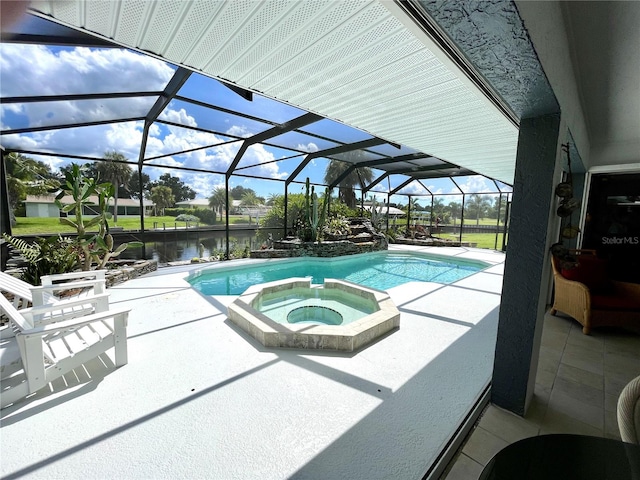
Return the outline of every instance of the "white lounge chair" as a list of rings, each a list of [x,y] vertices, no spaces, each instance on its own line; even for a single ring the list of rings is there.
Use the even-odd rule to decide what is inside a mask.
[[[127,338],[126,331],[129,309],[114,309],[77,317],[74,311],[72,319],[67,319],[64,314],[56,313],[54,322],[35,325],[34,318],[45,318],[52,312],[73,312],[73,307],[90,303],[96,308],[98,304],[106,299],[107,293],[86,298],[60,302],[56,304],[29,308],[18,311],[4,296],[0,295],[0,310],[9,318],[10,328],[15,338],[5,337],[2,341],[2,348],[9,352],[13,346],[9,342],[16,342],[20,355],[20,359],[1,366],[0,387],[0,408],[3,408],[39,390],[54,380],[102,354],[111,348],[115,348],[115,367],[127,364]]]
[[[13,296],[13,304],[16,309],[24,308],[31,306],[54,305],[64,300],[60,293],[67,291],[78,290],[82,292],[67,299],[86,298],[105,293],[106,289],[105,270],[95,270],[43,276],[41,286],[34,286],[4,272],[0,272],[0,293],[7,292]],[[101,302],[95,306],[96,311],[106,311],[108,307],[108,298],[102,297]],[[71,308],[79,315],[88,313],[90,308],[81,304]],[[35,319],[36,325],[40,323],[40,319]],[[55,313],[51,311],[49,318]]]

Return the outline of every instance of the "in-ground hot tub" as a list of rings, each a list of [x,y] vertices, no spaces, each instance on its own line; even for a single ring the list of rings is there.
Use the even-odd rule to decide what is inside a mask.
[[[235,324],[244,330],[266,347],[317,349],[345,351],[354,351],[399,327],[400,313],[386,292],[364,287],[347,281],[326,279],[323,285],[312,285],[309,278],[292,278],[285,280],[252,286],[228,306],[228,317]]]

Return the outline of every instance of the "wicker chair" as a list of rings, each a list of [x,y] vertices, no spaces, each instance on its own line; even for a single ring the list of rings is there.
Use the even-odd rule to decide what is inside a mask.
[[[636,284],[609,280],[604,273],[603,263],[598,263],[596,269],[589,274],[590,280],[577,281],[577,275],[570,275],[562,269],[561,260],[553,256],[551,258],[554,280],[554,302],[550,312],[553,316],[559,311],[576,319],[583,327],[583,334],[590,334],[592,328],[603,326],[616,326],[635,331],[640,333],[640,284]],[[577,257],[579,263],[596,265],[597,258],[594,250],[574,250],[570,252]]]

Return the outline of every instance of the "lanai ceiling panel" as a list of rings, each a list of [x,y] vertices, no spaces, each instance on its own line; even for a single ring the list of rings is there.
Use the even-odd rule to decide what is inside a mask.
[[[159,0],[71,1],[33,1],[30,6],[33,10],[62,23],[111,40],[121,45],[140,50],[225,81],[360,129],[385,140],[401,144],[509,183],[513,182],[518,130],[433,42],[395,2],[362,0],[273,0],[195,1]]]

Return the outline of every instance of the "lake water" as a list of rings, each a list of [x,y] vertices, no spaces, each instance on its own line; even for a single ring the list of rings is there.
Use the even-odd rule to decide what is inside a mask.
[[[202,257],[216,256],[219,251],[226,251],[226,237],[224,231],[212,232],[191,232],[167,230],[167,233],[152,241],[145,242],[144,254],[142,247],[129,247],[117,258],[122,259],[154,259],[160,264],[166,264],[170,262],[186,261],[196,257],[200,257],[199,245],[201,244],[205,247]],[[239,248],[259,249],[262,242],[257,242],[255,231],[233,231],[230,235],[230,249]]]

